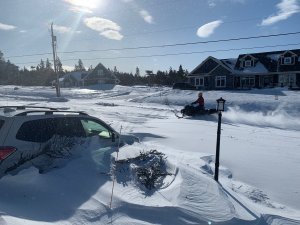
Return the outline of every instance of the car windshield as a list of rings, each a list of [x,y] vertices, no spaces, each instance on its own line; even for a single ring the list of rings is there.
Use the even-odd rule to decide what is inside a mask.
[[[111,131],[107,129],[104,125],[99,122],[94,121],[92,120],[86,119],[82,119],[81,122],[84,129],[86,133],[86,136],[93,136],[98,135],[103,138],[110,138],[112,133]]]

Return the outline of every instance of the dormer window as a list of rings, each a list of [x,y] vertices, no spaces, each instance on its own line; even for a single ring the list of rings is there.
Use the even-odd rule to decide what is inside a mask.
[[[282,55],[281,53],[280,60],[281,65],[294,65],[297,61],[297,59],[298,55],[291,51],[285,51]]]
[[[291,64],[292,62],[292,58],[290,57],[285,57],[284,60],[284,64]]]
[[[252,67],[252,60],[246,60],[245,63],[245,67]]]

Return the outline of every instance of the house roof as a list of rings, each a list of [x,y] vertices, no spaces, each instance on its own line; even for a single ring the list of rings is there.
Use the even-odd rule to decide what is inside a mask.
[[[84,77],[88,75],[88,72],[84,71],[76,71],[68,73],[63,76],[63,79],[70,78],[72,78],[77,81],[81,81]]]
[[[223,67],[231,72],[231,70],[226,64],[222,63],[222,61],[211,56],[210,56],[207,58],[202,62],[193,70],[189,73],[189,75],[200,74],[208,74],[215,70],[218,66],[222,66]],[[211,65],[206,65],[209,64]]]
[[[219,61],[223,63],[221,64],[223,64],[229,69],[233,72],[236,64],[237,60],[236,58],[229,58],[227,59],[220,59]]]
[[[100,62],[94,69],[94,70],[87,75],[84,79],[95,79],[96,76],[98,80],[99,79],[108,80],[113,82],[114,81],[119,81],[115,75],[102,64]],[[99,70],[103,72],[100,75],[98,72]]]
[[[275,51],[265,52],[245,54],[240,54],[238,58],[238,59],[242,58],[247,55],[250,55],[256,58],[259,58],[269,56],[276,55],[274,56],[279,55],[281,55],[287,52],[290,52],[296,54],[298,56],[300,56],[300,49],[295,49],[291,50],[287,50]]]
[[[250,60],[254,60],[257,58],[253,56],[255,55],[253,54],[244,54],[243,56],[238,59],[242,60],[245,60],[245,58],[249,57],[252,59]]]
[[[233,74],[262,74],[270,72],[268,70],[261,62],[257,61],[254,66],[251,67],[241,68],[236,67],[237,61],[237,59],[236,59],[230,58],[232,59],[221,59],[220,61],[227,67],[228,67]]]
[[[237,64],[236,65],[236,69],[243,72],[244,74],[248,70],[249,73],[265,73],[269,72],[288,71],[286,70],[292,71],[296,71],[300,69],[299,63],[298,65],[291,66],[287,66],[289,67],[284,69],[282,68],[286,65],[280,65],[282,64],[277,61],[286,54],[290,54],[294,56],[298,56],[297,62],[298,60],[299,62],[300,53],[300,49],[295,49],[293,50],[284,50],[280,51],[264,52],[259,53],[243,54],[239,55]],[[242,68],[239,62],[239,61],[247,55],[250,55],[256,58],[255,63],[252,69],[252,72],[248,67],[246,68]]]
[[[264,74],[269,72],[269,71],[261,62],[257,62],[254,66],[250,67],[246,67],[241,70],[235,69],[235,73],[240,74]]]

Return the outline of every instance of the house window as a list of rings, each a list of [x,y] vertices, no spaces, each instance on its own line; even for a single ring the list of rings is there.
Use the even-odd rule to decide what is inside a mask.
[[[226,87],[226,76],[216,76],[215,81],[216,88],[217,87]]]
[[[285,57],[284,60],[284,64],[291,64],[292,62],[292,58],[290,57]]]
[[[195,85],[195,78],[191,77],[193,78],[189,78],[189,83],[193,85]]]
[[[195,81],[195,86],[203,86],[204,84],[204,78],[196,78]]]
[[[279,75],[279,82],[281,86],[291,86],[295,85],[296,78],[296,74],[287,74],[283,75]]]
[[[97,70],[97,74],[98,76],[102,76],[103,74],[103,70],[99,69],[101,70]]]
[[[245,67],[252,67],[252,60],[246,60],[245,63]]]
[[[254,87],[255,83],[255,81],[254,77],[243,77],[241,80],[241,86],[244,87],[248,88],[253,87]]]

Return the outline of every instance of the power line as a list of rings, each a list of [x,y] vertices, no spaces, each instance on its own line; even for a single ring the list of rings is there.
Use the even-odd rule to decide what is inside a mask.
[[[300,45],[300,43],[293,43],[291,44],[278,45],[262,46],[251,47],[239,48],[226,49],[212,50],[202,51],[190,52],[174,53],[158,54],[148,55],[130,56],[109,57],[96,58],[84,59],[85,60],[89,60],[108,59],[120,59],[125,58],[123,59],[140,58],[159,57],[170,56],[183,55],[198,54],[209,53],[220,52],[233,51],[244,50],[259,49],[273,47],[278,47],[291,46]],[[74,59],[68,59],[62,61],[66,61],[77,60],[73,58]]]
[[[185,55],[198,54],[209,53],[222,52],[235,51],[244,50],[259,49],[275,47],[279,47],[294,46],[300,45],[300,43],[293,43],[289,44],[276,45],[258,46],[251,47],[239,48],[223,49],[213,50],[188,52],[174,53],[158,54],[148,55],[130,56],[110,57],[90,58],[86,58],[81,60],[98,60],[117,59],[127,59],[140,58],[159,57],[172,56]],[[79,58],[71,58],[73,59],[69,59],[61,60],[62,62],[71,61],[77,60]],[[35,63],[40,63],[38,62],[27,62],[25,63],[14,63],[20,65]]]
[[[300,30],[296,32],[280,33],[276,34],[264,35],[255,36],[243,37],[224,39],[215,40],[207,41],[187,42],[183,43],[167,44],[161,45],[143,46],[135,47],[115,48],[106,49],[90,50],[76,50],[72,51],[58,52],[60,54],[69,54],[78,53],[97,52],[112,51],[133,50],[144,49],[159,48],[172,47],[179,46],[183,46],[201,44],[215,43],[224,42],[246,40],[264,38],[277,37],[282,36],[295,35],[300,34]],[[5,57],[8,58],[18,58],[32,56],[38,56],[52,54],[50,53],[40,53],[36,54],[26,55],[13,56]]]
[[[13,58],[20,58],[24,57],[39,56],[48,55],[52,55],[52,53],[50,52],[46,53],[40,53],[30,54],[20,55],[12,56],[4,57],[8,59]]]

